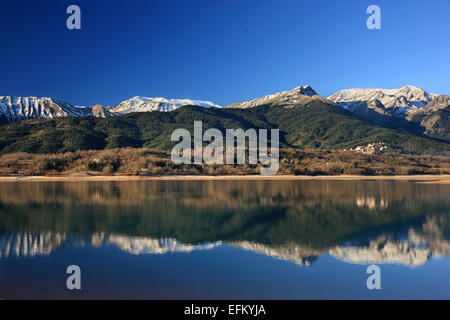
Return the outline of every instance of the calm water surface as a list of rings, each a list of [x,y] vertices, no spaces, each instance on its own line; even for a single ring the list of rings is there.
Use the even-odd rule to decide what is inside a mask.
[[[126,182],[0,182],[0,298],[81,298],[258,299],[361,298],[365,299],[394,298],[450,298],[450,185],[424,184],[388,181],[134,181]],[[66,268],[70,265],[79,265],[82,273],[82,290],[69,291],[66,287]],[[381,267],[381,290],[368,290],[366,268],[373,263]]]

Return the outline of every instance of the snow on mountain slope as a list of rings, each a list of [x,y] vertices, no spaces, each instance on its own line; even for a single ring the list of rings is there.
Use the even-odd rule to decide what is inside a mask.
[[[272,105],[288,107],[307,103],[314,100],[320,100],[324,102],[333,103],[370,121],[383,122],[392,118],[410,121],[417,115],[428,114],[436,109],[449,108],[444,96],[429,93],[419,88],[410,85],[399,89],[345,89],[337,92],[326,99],[318,95],[310,85],[296,87],[291,90],[264,96],[248,101],[231,104],[226,108],[251,108],[263,105]],[[24,97],[0,96],[0,123],[6,123],[35,118],[76,117],[92,116],[99,117],[106,117],[136,112],[149,112],[154,111],[169,112],[186,105],[193,105],[205,107],[222,108],[221,106],[209,101],[185,99],[172,99],[144,97],[138,96],[121,102],[117,106],[107,107],[96,105],[91,107],[81,106],[74,106],[69,103],[46,97]]]
[[[382,115],[403,118],[418,111],[426,106],[437,95],[428,93],[422,89],[410,85],[397,89],[345,89],[337,92],[329,97],[328,99],[345,109],[352,112],[361,112],[368,111],[364,109],[370,109]]]
[[[134,112],[140,112],[161,111],[165,112],[172,111],[186,105],[193,105],[207,107],[213,107],[220,108],[222,107],[209,101],[205,101],[186,99],[166,99],[161,97],[157,98],[143,97],[137,96],[130,99],[123,101],[116,106],[109,109],[109,111],[113,113],[118,115],[123,114]]]
[[[438,111],[438,110],[445,109],[450,107],[450,95],[438,95],[434,97],[433,98],[423,109],[422,108],[418,114],[424,113],[422,114],[427,114]]]
[[[317,93],[308,85],[304,86],[300,86],[288,91],[279,92],[277,93],[257,98],[253,100],[239,103],[235,103],[228,106],[225,108],[239,108],[244,109],[251,108],[263,105],[267,105],[290,106],[299,104],[303,104],[316,99],[325,99],[317,95]]]
[[[185,99],[172,99],[158,98],[136,97],[124,101],[114,107],[104,107],[100,105],[95,105],[91,107],[83,106],[74,106],[66,102],[47,97],[24,97],[0,96],[0,120],[7,123],[30,119],[39,118],[72,117],[77,117],[92,116],[105,118],[110,116],[136,112],[160,111],[165,112],[174,110],[185,105],[194,105],[206,107],[213,107],[222,108],[220,106],[208,101],[204,101]]]
[[[450,95],[440,95],[435,97],[423,108],[417,112],[413,114],[408,116],[406,119],[413,122],[419,123],[424,130],[424,134],[433,137],[442,139],[450,142]]]
[[[48,118],[72,116],[86,116],[93,115],[92,108],[86,107],[75,107],[68,103],[45,97],[24,97],[0,96],[0,117],[4,118],[7,122],[13,122],[27,119],[40,118]]]

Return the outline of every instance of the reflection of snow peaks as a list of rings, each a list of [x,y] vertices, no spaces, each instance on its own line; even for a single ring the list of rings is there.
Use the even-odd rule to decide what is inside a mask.
[[[349,245],[337,246],[330,249],[321,251],[308,247],[292,244],[274,247],[250,242],[235,242],[229,244],[236,247],[262,254],[275,258],[295,263],[301,265],[309,266],[321,255],[328,253],[337,259],[349,263],[359,264],[390,263],[400,264],[413,267],[421,265],[425,263],[433,256],[449,255],[445,249],[450,246],[450,242],[441,240],[439,242],[435,242],[433,247],[428,245],[421,236],[414,235],[414,239],[411,234],[407,240],[389,240],[384,236],[369,242],[368,246]]]
[[[177,252],[191,252],[195,250],[208,250],[221,245],[221,242],[209,243],[198,245],[189,245],[183,244],[174,239],[169,238],[163,239],[156,239],[140,237],[132,237],[111,235],[107,239],[106,243],[115,245],[122,250],[134,255],[145,254],[161,254]]]
[[[292,244],[280,246],[275,247],[251,242],[245,241],[235,242],[230,243],[230,245],[247,250],[248,250],[268,256],[279,259],[293,262],[299,265],[304,265],[308,266],[312,264],[322,252],[318,252],[308,247],[303,247],[298,245]]]
[[[60,247],[66,239],[65,234],[59,233],[53,233],[49,232],[37,234],[33,234],[26,232],[22,233],[6,234],[0,237],[0,258],[12,256],[21,257],[30,257],[38,255],[47,255],[51,253],[55,247]]]
[[[208,250],[221,245],[220,241],[212,243],[208,243],[196,245],[189,245],[181,243],[174,239],[169,238],[163,239],[157,239],[141,237],[133,237],[118,235],[106,235],[102,233],[94,234],[89,239],[82,239],[78,237],[71,237],[70,239],[63,234],[59,233],[48,233],[35,234],[27,233],[6,234],[0,237],[0,258],[15,257],[33,257],[39,255],[48,255],[54,250],[62,246],[66,243],[73,244],[89,244],[95,247],[99,247],[103,245],[113,245],[126,252],[137,255],[142,254],[160,254],[180,252],[188,253],[197,250]]]
[[[340,246],[329,250],[331,255],[340,260],[351,263],[361,264],[384,263],[396,263],[411,266],[417,266],[426,263],[432,255],[432,250],[428,247],[423,246],[419,243],[410,240],[404,241],[398,241],[388,240],[384,237],[380,237],[380,238],[370,242],[368,246],[363,247],[357,246]]]
[[[359,242],[337,246],[332,248],[318,250],[306,245],[291,243],[283,245],[268,245],[245,241],[229,242],[231,246],[302,265],[309,266],[320,256],[328,253],[337,259],[345,262],[359,264],[386,263],[395,263],[413,267],[426,263],[431,257],[446,256],[450,255],[450,243],[442,233],[444,221],[432,218],[427,219],[421,230],[410,229],[405,237],[400,238],[392,236],[384,235],[369,241],[364,245]],[[209,250],[222,245],[222,241],[200,244],[183,244],[172,238],[157,239],[153,238],[118,235],[107,235],[99,233],[86,237],[67,236],[63,233],[49,233],[33,234],[26,232],[13,234],[7,233],[0,236],[0,258],[17,257],[33,257],[39,255],[49,255],[53,250],[68,245],[90,245],[96,247],[108,245],[115,246],[123,251],[133,255],[148,254],[187,253],[199,250]]]

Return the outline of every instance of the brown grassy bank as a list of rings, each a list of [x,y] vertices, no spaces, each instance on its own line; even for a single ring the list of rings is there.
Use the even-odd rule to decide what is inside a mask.
[[[134,176],[143,175],[154,176],[177,175],[210,176],[226,176],[259,175],[260,171],[258,165],[176,165],[172,163],[169,153],[150,149],[121,148],[121,149],[81,151],[56,154],[41,154],[13,153],[0,156],[0,176],[33,176],[74,175],[87,173],[102,175],[129,175]],[[443,175],[450,174],[450,157],[421,155],[410,155],[395,153],[385,153],[368,155],[349,151],[332,151],[310,150],[303,151],[287,149],[280,151],[280,162],[279,175],[353,175],[376,176],[409,175]]]

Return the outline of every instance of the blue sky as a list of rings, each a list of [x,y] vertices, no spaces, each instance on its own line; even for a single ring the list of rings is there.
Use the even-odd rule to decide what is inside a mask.
[[[309,84],[323,97],[343,88],[364,87],[396,88],[407,84],[416,85],[432,92],[450,94],[450,0],[410,1],[348,0],[344,1],[260,0],[85,0],[3,1],[0,5],[0,37],[2,45],[0,52],[0,95],[33,96],[50,96],[78,105],[112,105],[136,95],[210,100],[223,105],[293,88],[299,85]],[[366,8],[372,4],[380,5],[382,30],[370,30],[366,28]],[[81,7],[81,30],[67,30],[66,25],[66,9],[71,3]]]

